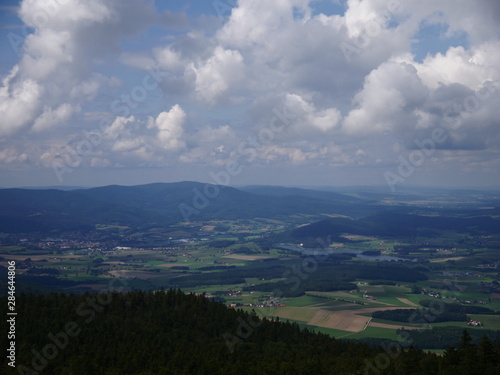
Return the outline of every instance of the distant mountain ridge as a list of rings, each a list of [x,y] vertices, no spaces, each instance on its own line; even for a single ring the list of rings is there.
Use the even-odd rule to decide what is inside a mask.
[[[273,196],[301,196],[334,201],[357,202],[364,201],[362,199],[344,194],[331,191],[320,190],[291,187],[269,186],[249,186],[247,187],[241,187],[240,190],[260,195]]]
[[[0,189],[0,231],[9,232],[47,231],[54,230],[89,230],[94,228],[96,224],[118,224],[138,227],[148,225],[164,226],[185,220],[180,206],[191,210],[190,221],[216,219],[229,219],[262,217],[269,218],[286,215],[303,214],[318,216],[325,214],[336,214],[360,216],[360,210],[366,209],[361,200],[335,193],[316,192],[302,189],[287,190],[288,194],[279,194],[279,187],[271,191],[255,193],[234,188],[188,181],[173,183],[157,183],[133,186],[125,186],[113,185],[93,188],[65,191],[53,189],[42,190],[30,189]]]
[[[303,217],[304,221],[319,222],[303,228],[292,235],[300,238],[321,233],[352,233],[368,235],[378,234],[395,235],[415,235],[417,228],[464,231],[472,227],[478,232],[496,233],[500,225],[499,220],[495,219],[500,213],[495,195],[490,202],[477,199],[471,208],[464,209],[460,206],[439,208],[434,204],[431,211],[440,213],[438,217],[431,217],[415,213],[417,206],[402,204],[383,204],[387,194],[362,197],[333,191],[271,186],[253,186],[238,188],[188,181],[172,183],[156,183],[133,186],[112,185],[101,187],[71,190],[45,189],[0,189],[0,232],[14,232],[92,230],[99,224],[117,224],[136,228],[163,227],[185,221],[227,220],[265,218]],[[489,206],[487,210],[482,209],[478,204]]]
[[[387,238],[393,238],[425,236],[431,238],[437,238],[444,232],[470,233],[477,235],[500,235],[500,219],[488,216],[460,217],[439,216],[433,217],[394,212],[384,212],[357,220],[340,217],[324,219],[313,223],[272,235],[263,241],[270,243],[289,242],[293,243],[300,242],[312,247],[317,246],[317,238],[328,238],[334,242],[350,242],[343,235],[347,233],[352,235],[373,236],[381,236]]]

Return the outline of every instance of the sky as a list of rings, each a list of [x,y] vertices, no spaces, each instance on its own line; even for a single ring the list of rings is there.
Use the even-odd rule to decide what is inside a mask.
[[[496,0],[189,0],[185,1],[115,0],[2,0],[0,12],[0,186],[99,186],[113,184],[129,185],[190,180],[228,185],[250,184],[312,186],[380,185],[393,192],[405,186],[500,187],[500,1]]]

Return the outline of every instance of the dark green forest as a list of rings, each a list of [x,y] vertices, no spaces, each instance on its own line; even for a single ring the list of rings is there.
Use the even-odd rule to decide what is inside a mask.
[[[396,310],[376,311],[371,315],[375,318],[395,321],[400,322],[406,322],[418,324],[419,322],[430,321],[435,323],[439,322],[456,321],[460,321],[464,322],[468,320],[468,318],[466,314],[462,312],[440,311],[437,313],[429,309],[394,309]]]
[[[263,263],[258,267],[246,268],[236,268],[222,267],[220,272],[212,273],[201,273],[171,278],[170,285],[182,288],[204,285],[231,284],[245,283],[245,278],[254,277],[265,279],[272,279],[280,276],[287,279],[282,281],[261,283],[257,285],[249,286],[242,288],[249,291],[254,290],[269,292],[280,290],[282,295],[290,297],[304,295],[306,290],[326,291],[358,289],[353,282],[358,278],[372,280],[383,280],[406,282],[412,282],[426,280],[426,276],[416,267],[409,267],[403,264],[386,265],[378,264],[352,267],[341,263],[334,256],[329,256],[330,259],[320,262],[307,258],[292,260],[286,266],[278,261],[271,261]],[[290,277],[290,269],[307,268],[308,267],[315,270],[303,278]]]
[[[70,295],[55,293],[42,295],[22,294],[17,297],[16,370],[7,366],[8,359],[4,357],[3,366],[7,374],[101,375],[135,374],[140,375],[171,374],[402,374],[448,375],[446,374],[491,375],[500,373],[500,339],[491,340],[484,336],[479,343],[474,343],[466,331],[460,334],[458,347],[447,350],[443,356],[425,352],[396,342],[378,347],[364,343],[338,340],[324,334],[310,332],[293,323],[261,319],[253,314],[228,308],[222,304],[208,300],[203,295],[185,294],[179,290],[153,292],[135,291],[125,293],[112,292],[96,294]],[[4,318],[0,326],[2,337],[7,338],[7,324]],[[5,310],[6,298],[2,297],[1,305]]]
[[[425,299],[418,302],[423,306],[428,308],[438,310],[444,310],[444,312],[448,312],[468,314],[500,314],[500,311],[495,311],[489,308],[481,306],[463,305],[456,303],[445,303],[438,301]]]
[[[409,340],[415,348],[436,349],[445,348],[451,346],[457,348],[460,346],[461,338],[464,329],[460,327],[455,327],[450,326],[446,327],[435,327],[431,330],[399,330],[398,333]],[[477,346],[479,346],[485,335],[491,340],[500,340],[500,331],[483,329],[479,330],[473,329],[468,329],[466,330],[471,339],[471,343]],[[375,342],[375,340],[363,340],[366,342],[370,341]]]

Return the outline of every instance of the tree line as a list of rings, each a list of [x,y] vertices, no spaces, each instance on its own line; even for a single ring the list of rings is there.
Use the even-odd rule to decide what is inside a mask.
[[[96,375],[221,374],[336,374],[449,375],[491,375],[500,373],[500,340],[491,340],[485,337],[476,345],[467,334],[463,334],[457,347],[448,349],[442,357],[410,347],[404,349],[394,342],[391,348],[371,346],[360,342],[339,340],[324,334],[311,332],[294,323],[259,318],[253,313],[228,308],[221,303],[210,301],[202,295],[186,294],[179,290],[171,289],[153,292],[138,291],[75,295],[55,293],[41,295],[19,294],[16,302],[17,314],[16,334],[17,338],[16,369],[7,366],[8,358],[3,357],[2,371],[7,374]],[[0,324],[0,336],[7,337],[7,323],[3,318]],[[6,306],[6,297],[0,297],[1,307]]]

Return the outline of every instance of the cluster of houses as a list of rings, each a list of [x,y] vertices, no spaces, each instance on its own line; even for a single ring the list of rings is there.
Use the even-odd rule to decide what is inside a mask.
[[[426,288],[422,288],[421,291],[422,294],[425,294],[432,297],[437,298],[441,298],[441,297],[440,293],[425,289]],[[445,296],[444,298],[446,298]]]
[[[229,305],[231,308],[242,307],[240,306],[251,307],[259,307],[261,308],[266,307],[271,308],[282,307],[286,307],[286,303],[282,303],[285,301],[276,301],[270,300],[272,301],[268,301],[256,303],[232,303]]]
[[[379,298],[372,296],[371,296],[365,293],[364,292],[363,298],[375,301]]]
[[[438,292],[430,291],[422,287],[421,292],[422,293],[432,297],[440,299],[440,298],[444,299],[448,299],[454,301],[464,304],[478,304],[485,305],[488,303],[487,302],[480,300],[465,300],[459,299],[453,296],[450,296],[442,295]]]
[[[496,260],[496,261],[490,263],[482,264],[478,265],[477,268],[484,269],[498,269],[500,265],[500,260]]]
[[[469,326],[478,327],[482,327],[482,322],[480,321],[471,320],[466,324]]]
[[[243,307],[259,307],[261,308],[266,307],[270,308],[270,307],[274,308],[279,307],[286,307],[285,301],[277,300],[273,299],[273,295],[267,294],[269,295],[263,295],[264,298],[268,298],[268,300],[262,300],[258,302],[243,303],[235,302],[229,304],[229,307],[233,308],[245,306]],[[238,290],[229,290],[223,293],[218,292],[219,295],[227,295],[230,297],[239,297],[242,295],[242,291]],[[251,291],[250,294],[256,293],[256,291]]]

